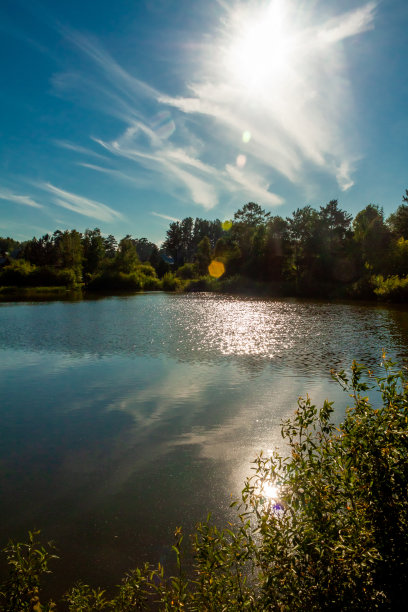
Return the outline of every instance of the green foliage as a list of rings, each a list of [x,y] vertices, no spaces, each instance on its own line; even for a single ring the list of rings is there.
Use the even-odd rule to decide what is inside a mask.
[[[214,278],[209,275],[204,276],[196,280],[192,280],[185,285],[184,290],[190,292],[216,292],[221,290],[221,283],[219,279]]]
[[[146,276],[143,280],[143,290],[148,291],[155,291],[162,290],[162,282],[158,278],[150,276]]]
[[[115,259],[115,266],[116,270],[122,273],[128,274],[134,271],[134,270],[140,262],[135,244],[130,235],[127,235],[120,241],[117,253]]]
[[[408,238],[408,205],[403,203],[398,208],[393,214],[391,214],[387,220],[387,222],[392,232],[398,237],[403,237],[406,241]],[[406,194],[403,198],[403,202],[408,202],[408,190],[406,190]]]
[[[211,245],[208,236],[204,236],[197,246],[196,257],[196,263],[198,270],[198,274],[202,276],[208,274],[208,267],[211,261]]]
[[[3,252],[11,252],[18,247],[19,247],[19,242],[9,237],[0,237],[0,254]]]
[[[244,205],[243,208],[238,210],[234,215],[234,221],[236,224],[240,224],[251,227],[255,227],[260,226],[266,223],[270,217],[270,213],[263,210],[261,206],[254,202],[250,202]]]
[[[61,285],[71,287],[82,285],[93,290],[121,291],[154,290],[162,288],[156,277],[163,279],[166,290],[202,290],[212,258],[222,262],[225,268],[221,283],[212,284],[208,290],[242,291],[243,280],[236,282],[237,278],[245,277],[252,293],[330,298],[384,299],[391,301],[406,301],[403,279],[408,275],[408,195],[404,195],[402,204],[385,222],[382,208],[371,203],[358,213],[352,222],[351,216],[339,208],[338,200],[331,200],[317,210],[308,205],[298,208],[286,219],[271,215],[254,202],[246,204],[234,214],[234,220],[224,225],[217,219],[213,221],[191,217],[171,222],[161,249],[146,238],[133,238],[128,234],[118,243],[113,235],[103,238],[98,228],[86,230],[83,235],[75,230],[58,231],[20,244],[8,255],[0,258],[0,286],[23,287]],[[28,264],[10,262],[16,256],[23,258]],[[12,238],[2,239],[5,246],[13,245]],[[180,282],[173,280],[174,272]],[[29,263],[42,271],[30,268]]]
[[[15,543],[11,541],[4,550],[9,568],[8,580],[0,587],[0,609],[9,612],[21,612],[26,610],[32,612],[50,611],[56,608],[51,601],[43,606],[40,601],[40,584],[42,576],[50,572],[48,565],[51,560],[58,558],[53,552],[55,547],[50,542],[46,547],[37,542],[38,531],[29,532],[27,543]]]
[[[38,267],[24,260],[16,260],[4,267],[0,274],[0,284],[4,286],[31,287],[44,286],[42,287],[59,286],[74,287],[77,283],[77,275],[73,269],[58,269],[48,266],[42,266]]]
[[[23,259],[18,259],[13,261],[2,269],[0,273],[0,281],[2,285],[9,285],[24,286],[28,284],[30,276],[36,269],[36,267]]]
[[[176,272],[176,276],[182,279],[192,279],[197,278],[198,274],[197,266],[195,264],[191,263],[184,263]]]
[[[399,276],[395,275],[384,279],[382,275],[380,275],[373,278],[374,292],[377,297],[383,300],[398,302],[405,302],[408,298],[408,276],[401,278]]]
[[[105,591],[99,588],[94,589],[84,583],[80,582],[73,587],[65,596],[64,599],[67,603],[70,612],[83,612],[98,611],[111,608],[110,602],[104,597]]]
[[[349,375],[343,371],[333,376],[354,401],[340,426],[331,421],[333,405],[327,400],[319,410],[308,397],[299,399],[298,408],[293,418],[283,423],[282,434],[288,446],[286,455],[259,456],[254,463],[254,474],[246,482],[238,508],[236,522],[221,530],[213,524],[210,517],[197,527],[193,540],[194,561],[187,578],[183,562],[181,528],[175,531],[176,575],[166,579],[162,565],[147,565],[127,573],[112,600],[106,598],[105,591],[79,583],[64,596],[70,610],[87,612],[106,609],[121,611],[139,610],[242,611],[395,610],[408,597],[408,381],[406,373],[394,371],[394,365],[383,357],[383,375],[378,377],[354,361]],[[48,572],[48,562],[54,555],[35,541],[35,534],[30,533],[27,545],[10,543],[6,549],[10,571],[9,579],[2,588],[3,610],[51,610],[53,604],[40,605],[38,595],[41,575]],[[376,405],[371,405],[370,396],[376,398]]]
[[[182,286],[181,280],[174,275],[173,273],[169,272],[168,272],[163,276],[162,281],[162,287],[164,291],[174,291],[181,290]]]
[[[155,278],[157,277],[156,272],[153,266],[149,263],[138,264],[137,269],[138,273],[146,277]]]

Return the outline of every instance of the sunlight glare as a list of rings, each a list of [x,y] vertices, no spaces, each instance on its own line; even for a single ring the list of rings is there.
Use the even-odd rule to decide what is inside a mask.
[[[276,502],[278,498],[279,494],[279,487],[271,483],[266,483],[262,486],[261,491],[261,495],[267,498],[268,500]]]
[[[234,20],[235,26],[231,43],[225,53],[225,65],[232,78],[241,82],[252,89],[261,89],[285,74],[290,65],[293,48],[293,38],[284,2],[280,0],[272,0],[259,11],[253,12],[237,13]]]

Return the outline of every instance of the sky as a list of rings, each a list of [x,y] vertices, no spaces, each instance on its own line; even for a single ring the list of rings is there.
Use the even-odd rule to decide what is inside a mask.
[[[408,2],[404,0],[114,0],[3,0],[0,7],[0,235],[24,240],[58,230],[100,228],[104,235],[144,237],[159,244],[164,240],[170,222],[188,217],[226,220],[248,201],[255,201],[273,215],[287,216],[306,204],[318,209],[332,199],[353,215],[370,203],[383,207],[385,216],[396,210],[408,185]]]

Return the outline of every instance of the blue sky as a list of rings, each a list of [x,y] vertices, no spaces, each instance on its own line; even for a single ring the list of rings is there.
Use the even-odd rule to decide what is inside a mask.
[[[58,0],[3,0],[0,6],[0,62],[1,66],[0,115],[0,234],[22,240],[59,229],[99,227],[104,234],[143,236],[158,243],[163,240],[170,221],[188,216],[227,219],[246,202],[255,201],[273,214],[286,215],[308,203],[316,208],[337,197],[342,208],[354,214],[370,203],[379,204],[387,215],[396,209],[408,184],[408,2],[404,0],[363,1],[339,0],[250,0],[239,2],[223,0]]]

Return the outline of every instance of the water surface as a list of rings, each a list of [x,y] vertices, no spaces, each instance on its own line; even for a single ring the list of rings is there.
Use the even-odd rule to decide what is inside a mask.
[[[22,538],[28,529],[41,528],[44,538],[56,540],[62,557],[56,566],[58,589],[65,588],[79,578],[98,584],[116,584],[125,570],[146,560],[168,562],[174,528],[182,523],[188,531],[211,510],[220,522],[228,519],[230,498],[238,495],[258,451],[282,447],[279,422],[294,412],[298,396],[308,393],[317,404],[327,397],[335,400],[337,418],[341,418],[348,400],[330,378],[330,369],[348,368],[353,358],[377,369],[384,349],[402,364],[408,355],[408,315],[404,309],[307,301],[242,298],[212,295],[175,295],[158,293],[75,302],[0,304],[0,543],[5,543],[9,537]]]

